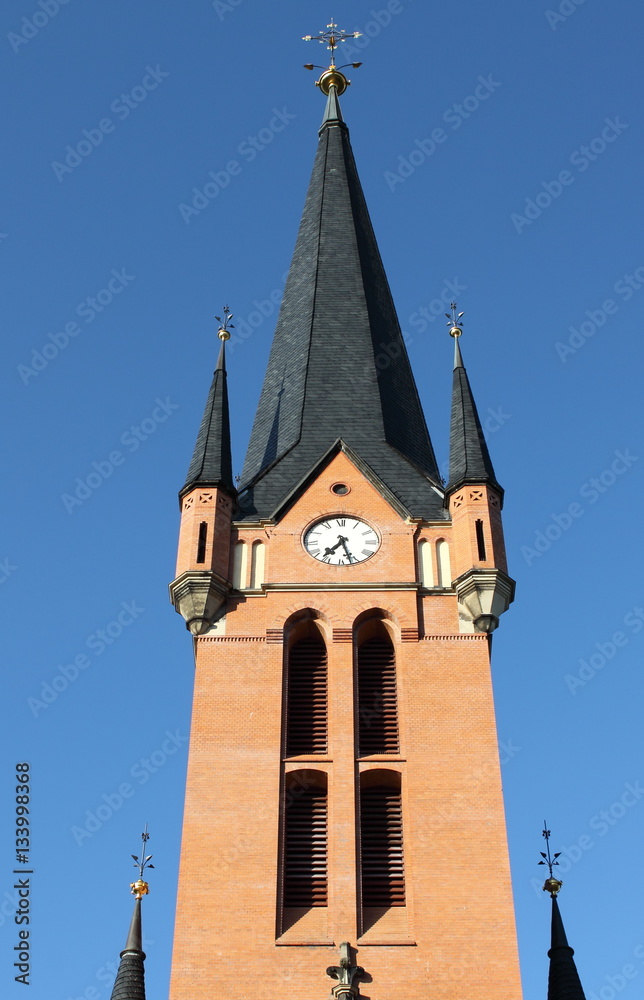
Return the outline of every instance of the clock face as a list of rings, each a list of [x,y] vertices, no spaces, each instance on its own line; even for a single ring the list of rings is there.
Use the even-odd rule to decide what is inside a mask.
[[[377,551],[380,543],[377,533],[366,522],[350,516],[332,516],[317,522],[309,528],[304,537],[304,547],[311,556],[320,561],[332,565],[349,565],[365,561]]]

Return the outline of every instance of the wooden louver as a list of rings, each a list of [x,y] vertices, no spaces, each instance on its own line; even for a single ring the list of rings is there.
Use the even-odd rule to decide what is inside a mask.
[[[389,639],[384,637],[375,637],[364,642],[358,649],[358,731],[359,755],[364,756],[376,754],[395,753],[399,752],[395,658],[393,646]]]
[[[301,789],[302,794],[294,796],[285,810],[284,907],[321,907],[327,905],[327,797],[324,789]]]
[[[374,786],[362,789],[361,798],[361,854],[362,876],[362,907],[392,907],[405,905],[401,796],[399,790],[386,786]]]
[[[286,756],[325,753],[327,749],[327,657],[324,642],[314,637],[308,637],[300,640],[291,647],[288,664],[287,721]]]

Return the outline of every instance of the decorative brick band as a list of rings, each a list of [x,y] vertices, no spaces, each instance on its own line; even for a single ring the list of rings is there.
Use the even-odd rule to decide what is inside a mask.
[[[401,628],[401,642],[417,642],[419,639],[419,633],[418,628]]]
[[[268,643],[283,643],[284,634],[283,629],[267,629],[266,634],[265,641]]]
[[[333,643],[352,643],[353,633],[351,628],[339,628],[337,629],[333,629]]]
[[[198,636],[196,641],[203,642],[218,642],[222,643],[227,642],[266,642],[267,640],[265,636],[246,636],[242,635],[238,636],[209,636]]]
[[[422,638],[423,641],[445,640],[456,641],[481,641],[487,639],[487,635],[483,633],[463,633],[465,634],[429,635],[424,635]]]

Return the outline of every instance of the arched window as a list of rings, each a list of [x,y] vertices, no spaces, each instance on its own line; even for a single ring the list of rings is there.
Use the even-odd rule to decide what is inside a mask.
[[[430,588],[434,586],[434,578],[432,562],[432,548],[431,544],[428,540],[424,539],[419,542],[418,553],[420,580],[423,587]]]
[[[256,541],[252,543],[251,564],[250,589],[259,589],[262,585],[264,581],[265,547],[261,541]]]
[[[283,873],[283,909],[288,910],[299,910],[327,906],[327,778],[323,772],[287,772],[285,785]],[[289,923],[288,914],[284,914],[283,922]]]
[[[309,633],[297,638],[288,651],[286,707],[286,757],[308,754],[324,754],[327,750],[327,656],[326,647],[320,634],[311,623],[307,623]]]
[[[369,924],[369,915],[365,910],[405,906],[405,898],[401,790],[401,779],[397,771],[364,771],[361,776],[360,802],[361,856],[361,878],[363,919]]]
[[[238,590],[245,589],[247,576],[247,546],[243,541],[239,541],[235,544],[233,562],[233,588]]]
[[[444,588],[448,588],[452,585],[449,546],[445,539],[439,539],[436,544],[438,575],[438,586]]]
[[[393,644],[385,628],[379,620],[368,624],[368,632],[376,632],[359,643],[357,657],[358,701],[358,754],[362,757],[376,754],[399,753],[395,654]]]

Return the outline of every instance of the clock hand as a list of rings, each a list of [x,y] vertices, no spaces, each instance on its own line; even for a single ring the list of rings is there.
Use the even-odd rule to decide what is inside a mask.
[[[340,535],[340,540],[344,549],[346,555],[350,562],[354,558],[350,552],[347,546],[347,538]]]
[[[339,540],[333,547],[327,548],[326,548],[324,553],[325,555],[329,554],[329,555],[334,553],[335,549],[341,544],[341,540]]]

